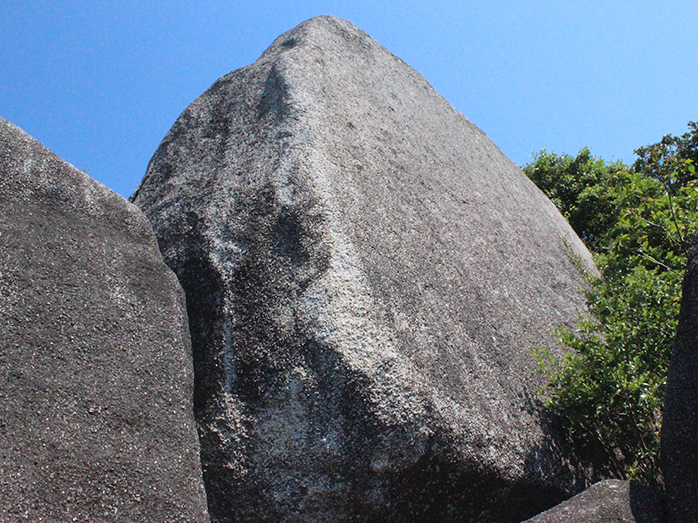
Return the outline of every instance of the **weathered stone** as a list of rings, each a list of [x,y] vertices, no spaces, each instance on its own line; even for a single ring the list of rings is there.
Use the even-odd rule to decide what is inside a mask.
[[[62,160],[17,127],[0,118],[0,521],[135,521],[208,522],[192,404],[193,372],[184,296],[174,274],[163,263],[148,221],[137,208]]]
[[[595,484],[583,492],[553,508],[529,520],[524,523],[661,523],[665,521],[663,509],[658,492],[652,487],[640,483],[617,480],[606,480]]]
[[[696,236],[689,252],[687,268],[684,280],[680,316],[667,379],[663,419],[662,434],[663,471],[665,480],[669,521],[673,523],[695,523],[698,519],[698,236]]]
[[[212,518],[239,522],[284,521],[520,521],[564,499],[579,487],[546,433],[534,397],[539,381],[529,349],[542,345],[560,354],[552,329],[562,323],[574,325],[585,305],[579,266],[595,271],[588,251],[549,200],[480,131],[433,90],[425,79],[350,23],[319,16],[284,34],[253,64],[225,76],[185,110],[156,151],[140,188],[132,196],[154,225],[165,260],[181,279],[187,298],[195,360],[195,410],[201,431],[203,467]]]

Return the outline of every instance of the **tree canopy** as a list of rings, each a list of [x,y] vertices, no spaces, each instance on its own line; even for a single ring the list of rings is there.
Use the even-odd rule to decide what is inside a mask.
[[[541,151],[522,169],[553,201],[594,254],[601,273],[600,279],[591,280],[587,297],[590,316],[581,319],[577,330],[558,329],[559,339],[572,350],[560,361],[541,349],[534,352],[550,380],[541,392],[547,398],[546,407],[577,444],[602,450],[615,476],[661,482],[658,457],[661,414],[666,373],[678,319],[682,282],[687,252],[698,217],[698,186],[694,164],[698,157],[698,125],[690,121],[688,132],[679,137],[667,135],[660,142],[636,149],[637,160],[631,167],[619,161],[610,163],[595,157],[585,147],[574,157]]]

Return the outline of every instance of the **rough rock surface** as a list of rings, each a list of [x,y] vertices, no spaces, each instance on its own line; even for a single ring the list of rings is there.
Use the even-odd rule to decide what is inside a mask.
[[[133,205],[62,160],[17,127],[0,118],[0,521],[61,521],[208,522],[192,404],[193,374],[184,296],[174,274],[164,265],[147,218]]]
[[[131,198],[152,221],[166,262],[177,274],[186,292],[195,359],[195,409],[201,432],[203,468],[212,519],[231,522],[292,521],[519,521],[555,504],[579,487],[544,429],[534,399],[539,380],[529,350],[540,345],[559,351],[551,330],[561,323],[575,324],[584,305],[580,266],[595,270],[587,250],[549,200],[474,125],[451,106],[416,72],[347,21],[319,16],[280,36],[255,63],[223,77],[183,112],[154,155],[142,183]]]
[[[580,494],[541,514],[524,523],[661,523],[665,522],[659,495],[653,488],[639,483],[616,480],[606,480],[595,484]]]
[[[698,521],[698,234],[689,252],[687,270],[684,278],[680,316],[668,374],[663,417],[662,436],[663,470],[665,479],[669,522],[686,523]]]

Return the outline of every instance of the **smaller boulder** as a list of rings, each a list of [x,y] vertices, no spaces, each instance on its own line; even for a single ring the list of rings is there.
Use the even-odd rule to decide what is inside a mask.
[[[0,521],[207,523],[208,517],[192,403],[193,368],[184,295],[174,274],[164,264],[149,223],[136,207],[64,161],[19,128],[0,118]]]
[[[528,520],[523,523],[663,523],[664,519],[659,495],[654,488],[640,483],[617,480],[604,480],[593,485],[588,489],[568,500]]]

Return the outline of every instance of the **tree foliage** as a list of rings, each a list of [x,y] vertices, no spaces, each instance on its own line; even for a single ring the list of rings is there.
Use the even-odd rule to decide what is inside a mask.
[[[603,449],[615,475],[619,477],[661,481],[658,459],[663,392],[671,348],[678,320],[681,286],[691,236],[698,219],[698,187],[694,164],[698,157],[698,126],[691,121],[688,133],[678,137],[667,135],[658,143],[636,149],[638,157],[632,168],[620,162],[607,163],[583,149],[576,158],[541,152],[523,170],[553,200],[594,254],[602,277],[591,282],[587,297],[590,316],[581,321],[576,331],[560,329],[558,335],[563,344],[572,349],[561,361],[540,350],[535,355],[551,379],[542,391],[547,398],[546,406],[560,425],[568,431],[577,444]]]
[[[592,156],[589,148],[583,148],[575,158],[569,155],[560,156],[543,150],[533,157],[535,161],[523,167],[524,171],[545,194],[550,198],[587,246],[594,249],[601,236],[609,229],[616,219],[616,206],[607,191],[607,182],[616,172],[629,169],[627,165],[620,161],[608,164],[601,159]]]

